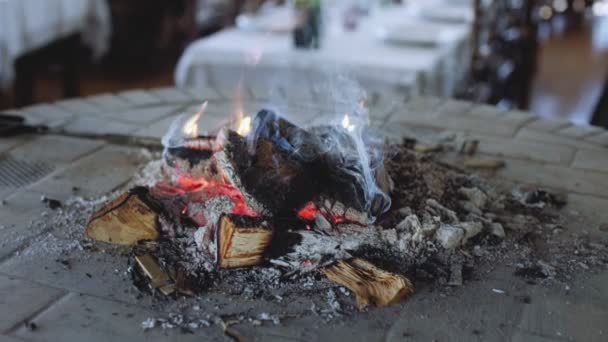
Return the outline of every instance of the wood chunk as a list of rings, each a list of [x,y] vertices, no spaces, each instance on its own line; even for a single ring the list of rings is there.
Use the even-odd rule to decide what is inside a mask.
[[[93,214],[87,225],[85,234],[89,237],[96,240],[111,243],[125,245],[131,245],[142,240],[155,240],[160,236],[157,227],[157,218],[159,210],[150,201],[147,188],[139,187],[131,190],[106,204],[99,210]]]
[[[217,232],[217,260],[219,268],[231,268],[253,266],[261,263],[264,257],[264,253],[272,240],[273,232],[264,218],[253,217],[241,215],[229,214],[225,214],[220,217]]]
[[[464,161],[464,166],[470,168],[483,169],[492,170],[496,170],[505,166],[505,160],[495,159],[470,158]]]
[[[332,265],[322,269],[323,274],[332,281],[346,287],[355,293],[356,298],[359,310],[371,304],[382,307],[393,304],[413,293],[414,288],[411,282],[406,278],[397,274],[385,271],[362,259],[358,258],[354,258],[349,260],[342,260]]]
[[[174,285],[171,279],[167,273],[161,269],[161,268],[151,255],[145,254],[134,257],[138,266],[146,277],[150,279],[150,287],[154,289],[159,289],[163,294],[168,295],[174,292]]]
[[[421,153],[427,153],[438,152],[442,150],[442,145],[438,144],[427,144],[418,142],[413,146],[414,151]]]

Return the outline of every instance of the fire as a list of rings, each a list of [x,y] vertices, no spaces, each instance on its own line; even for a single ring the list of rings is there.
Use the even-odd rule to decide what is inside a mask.
[[[251,130],[251,126],[252,120],[251,116],[245,116],[240,119],[238,124],[237,133],[242,136],[246,136]]]
[[[198,112],[191,117],[185,122],[183,128],[182,126],[182,130],[183,134],[189,137],[197,137],[198,135],[198,122],[200,119],[207,106],[208,102],[206,100],[201,106],[201,107]]]
[[[341,123],[343,128],[350,132],[354,131],[355,127],[356,127],[355,125],[350,123],[350,119],[348,115],[349,114],[345,114]]]

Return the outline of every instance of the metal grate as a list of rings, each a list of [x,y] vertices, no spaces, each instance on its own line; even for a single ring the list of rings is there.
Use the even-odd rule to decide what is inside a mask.
[[[32,183],[36,181],[50,173],[54,170],[54,166],[48,164],[43,162],[30,162],[9,157],[0,158],[0,186],[9,187],[21,187]]]

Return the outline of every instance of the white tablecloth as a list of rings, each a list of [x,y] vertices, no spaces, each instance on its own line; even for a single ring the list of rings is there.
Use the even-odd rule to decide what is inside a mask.
[[[223,89],[230,87],[234,88],[242,80],[248,85],[263,87],[288,75],[290,81],[304,82],[311,79],[314,85],[315,75],[336,71],[346,71],[360,81],[367,90],[386,92],[410,93],[449,96],[454,92],[456,84],[468,69],[469,57],[469,44],[471,29],[468,23],[443,23],[425,20],[421,15],[418,7],[414,13],[409,9],[393,9],[378,12],[362,22],[360,28],[353,32],[333,32],[328,28],[320,50],[297,50],[293,48],[291,35],[275,33],[229,29],[199,40],[190,45],[183,54],[176,69],[175,77],[177,86],[200,87],[210,85]],[[433,46],[387,44],[378,38],[377,29],[397,26],[404,22],[408,27],[433,28],[445,33],[441,43]]]
[[[95,57],[99,57],[108,49],[111,28],[109,8],[105,0],[0,0],[0,88],[8,87],[14,79],[14,63],[17,58],[24,54],[54,41],[78,32],[82,34],[83,42],[92,48]]]

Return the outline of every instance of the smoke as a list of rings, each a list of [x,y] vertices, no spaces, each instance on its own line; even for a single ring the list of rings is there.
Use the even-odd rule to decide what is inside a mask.
[[[250,152],[254,151],[256,140],[261,137],[270,140],[283,151],[304,162],[313,162],[318,159],[337,169],[329,173],[334,177],[333,181],[341,186],[352,189],[358,206],[374,217],[387,211],[391,204],[390,196],[377,184],[378,172],[384,172],[382,167],[384,154],[382,137],[369,128],[369,112],[365,105],[367,98],[366,91],[352,78],[348,77],[345,73],[326,72],[308,76],[314,86],[314,105],[304,108],[288,102],[297,94],[290,90],[290,84],[300,84],[292,78],[295,72],[280,80],[279,75],[273,82],[274,86],[269,92],[271,100],[267,106],[254,117],[251,133],[247,136]],[[305,111],[322,110],[314,120],[304,120],[297,115]],[[281,119],[300,124],[303,130],[291,126]],[[311,112],[304,112],[308,118]]]

